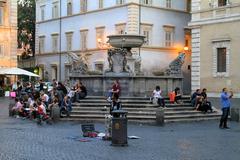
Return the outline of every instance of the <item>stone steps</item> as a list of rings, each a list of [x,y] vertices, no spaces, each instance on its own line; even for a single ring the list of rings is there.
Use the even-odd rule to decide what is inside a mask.
[[[81,104],[90,103],[110,103],[108,102],[104,99],[82,99],[84,100],[80,100],[80,102],[72,103],[75,105],[77,105],[81,103]],[[124,103],[122,104],[126,103],[135,104],[135,103],[146,104],[151,104],[151,103],[150,99],[142,100],[133,99],[133,100],[124,99],[120,101],[122,102],[120,103]],[[184,103],[190,103],[190,101],[188,100],[183,100]],[[165,103],[170,103],[170,102],[169,100],[165,100]]]
[[[156,108],[159,106],[155,104],[149,104],[135,103],[137,104],[133,103],[132,104],[130,103],[122,103],[122,107],[125,108],[150,108],[148,107],[152,108]],[[75,103],[71,105],[73,105],[73,107],[79,107],[77,106],[82,107],[103,107],[107,106],[106,107],[110,106],[110,103],[79,103]],[[168,108],[175,107],[191,107],[191,104],[190,103],[187,103],[183,104],[166,104],[167,109]]]
[[[66,117],[61,120],[79,121],[104,122],[105,115],[109,114],[109,109],[110,103],[105,100],[105,97],[92,96],[73,104],[73,109],[70,115],[70,117]],[[156,124],[156,111],[159,105],[150,104],[149,98],[145,97],[133,97],[127,98],[121,96],[122,108],[123,109],[129,112],[127,116],[129,122],[142,123],[151,123]],[[195,111],[190,102],[188,96],[184,96],[183,104],[170,104],[168,100],[166,100],[166,107],[164,108],[165,112],[165,122],[171,122],[194,121],[203,120],[220,119],[220,112],[216,110],[214,113],[208,113],[204,114],[198,111]]]
[[[76,107],[77,106],[73,107],[73,111],[83,110],[92,111],[90,110],[100,111],[105,110],[104,106],[100,107],[98,106],[99,107],[92,106],[94,107],[86,107],[88,106],[83,107],[78,106]],[[129,107],[122,107],[122,109],[129,111],[153,111],[155,112],[157,107],[145,108],[141,107],[143,108]],[[190,111],[195,109],[192,107],[166,107],[165,110],[168,111]],[[109,108],[107,105],[107,109]]]
[[[149,97],[127,97],[121,96],[120,99],[122,100],[126,100],[124,99],[129,100],[149,100]],[[81,100],[97,99],[103,100],[107,98],[108,97],[102,96],[88,96],[84,99]],[[182,98],[184,100],[190,100],[190,96],[186,95],[183,95]],[[164,99],[169,100],[169,97],[164,97]]]

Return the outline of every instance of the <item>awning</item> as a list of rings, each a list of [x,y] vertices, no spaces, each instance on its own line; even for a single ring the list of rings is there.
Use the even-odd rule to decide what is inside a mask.
[[[32,77],[40,77],[40,76],[31,72],[27,71],[26,70],[14,67],[12,68],[0,68],[0,75],[24,75]]]

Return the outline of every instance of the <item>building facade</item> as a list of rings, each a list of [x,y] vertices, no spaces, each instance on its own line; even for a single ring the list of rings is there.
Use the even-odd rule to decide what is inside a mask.
[[[55,78],[63,80],[68,77],[69,71],[68,52],[73,52],[80,56],[86,57],[90,71],[103,71],[108,68],[107,53],[109,46],[107,43],[107,36],[117,34],[129,34],[146,35],[146,41],[142,48],[133,50],[134,57],[141,59],[141,69],[145,75],[152,75],[153,71],[167,67],[171,61],[177,57],[189,40],[186,35],[186,27],[190,19],[189,8],[190,0],[98,0],[61,0],[37,0],[36,7],[36,53],[37,63],[41,70],[41,76],[50,80]],[[187,63],[191,64],[189,59]]]
[[[218,96],[224,86],[231,89],[235,92],[235,97],[239,97],[240,84],[239,80],[240,76],[238,69],[240,68],[239,57],[239,51],[240,33],[238,32],[238,28],[240,24],[240,4],[239,0],[214,0],[206,1],[196,0],[192,0],[192,19],[189,25],[192,29],[192,92],[198,88],[207,88],[210,96],[214,97]]]
[[[17,0],[0,0],[0,67],[16,67],[17,65]]]

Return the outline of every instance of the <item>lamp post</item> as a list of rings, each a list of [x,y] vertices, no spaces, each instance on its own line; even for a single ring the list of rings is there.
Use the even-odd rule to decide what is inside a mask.
[[[139,0],[139,35],[141,35],[141,0]],[[139,47],[139,56],[140,58],[141,47]]]
[[[61,0],[60,1],[59,7],[60,5],[59,9],[60,8],[59,23],[59,80],[61,80],[61,60],[62,62],[61,55],[61,32],[62,28],[61,19],[61,9],[62,11],[61,4]]]

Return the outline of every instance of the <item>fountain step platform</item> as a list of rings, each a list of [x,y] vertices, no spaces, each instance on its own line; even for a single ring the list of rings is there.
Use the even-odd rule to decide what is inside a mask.
[[[92,122],[104,122],[105,116],[109,114],[109,109],[110,103],[106,102],[105,97],[100,96],[96,97],[97,96],[88,97],[79,103],[74,103],[70,117],[65,117],[61,120],[77,121]],[[210,120],[215,119],[220,119],[221,112],[215,108],[213,113],[207,113],[205,114],[199,111],[195,111],[191,104],[189,100],[189,96],[185,96],[184,103],[182,104],[170,104],[167,100],[165,109],[164,107],[165,117],[165,122],[181,122],[185,121],[189,122],[194,121]],[[122,109],[128,111],[127,117],[129,122],[155,124],[156,122],[156,112],[158,105],[148,103],[150,98],[142,97],[132,97],[129,99],[121,96],[122,104]],[[91,102],[92,99],[95,102]]]

